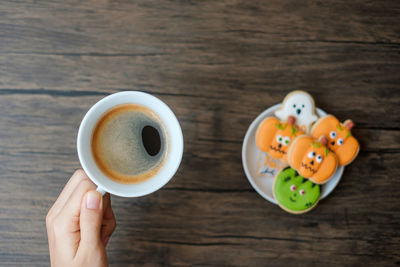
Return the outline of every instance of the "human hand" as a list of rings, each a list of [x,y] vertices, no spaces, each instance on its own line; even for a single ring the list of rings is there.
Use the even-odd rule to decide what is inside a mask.
[[[77,170],[72,176],[66,185],[56,201],[46,216],[46,224],[49,244],[50,258],[52,267],[65,266],[93,266],[97,267],[102,266],[108,266],[108,262],[105,248],[111,235],[116,227],[116,221],[111,206],[110,194],[105,194],[103,198],[96,190],[96,186],[91,181],[83,170]]]

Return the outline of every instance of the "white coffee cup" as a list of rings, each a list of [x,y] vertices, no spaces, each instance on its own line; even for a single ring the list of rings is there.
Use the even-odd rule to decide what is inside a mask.
[[[183,137],[180,125],[176,117],[170,108],[163,102],[157,98],[149,94],[137,91],[126,91],[110,95],[102,99],[89,109],[82,121],[78,132],[77,143],[78,157],[83,168],[91,180],[98,186],[97,191],[103,194],[106,192],[123,197],[137,197],[149,194],[163,187],[175,174],[181,162],[183,151]],[[94,160],[91,148],[91,143],[92,133],[96,123],[106,111],[118,105],[128,103],[142,105],[152,110],[159,116],[167,131],[168,139],[168,149],[165,161],[160,170],[152,177],[142,182],[133,184],[122,184],[114,181],[109,178],[99,169]]]

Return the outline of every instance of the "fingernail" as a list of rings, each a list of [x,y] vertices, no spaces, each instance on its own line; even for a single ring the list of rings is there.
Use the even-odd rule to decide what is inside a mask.
[[[100,194],[95,191],[91,191],[89,192],[88,192],[86,200],[86,207],[89,209],[99,209],[100,205]]]

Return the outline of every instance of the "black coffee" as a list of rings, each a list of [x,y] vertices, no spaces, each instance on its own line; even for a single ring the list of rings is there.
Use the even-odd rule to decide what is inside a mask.
[[[128,104],[122,104],[107,111],[98,121],[94,129],[92,137],[92,151],[95,161],[98,166],[107,176],[116,181],[122,183],[134,183],[146,180],[153,176],[159,171],[163,164],[166,156],[167,148],[167,136],[163,124],[157,114],[148,108],[140,105]]]
[[[161,138],[159,132],[155,127],[148,125],[143,128],[142,133],[142,141],[147,153],[151,156],[155,156],[160,152],[162,143],[161,142]]]

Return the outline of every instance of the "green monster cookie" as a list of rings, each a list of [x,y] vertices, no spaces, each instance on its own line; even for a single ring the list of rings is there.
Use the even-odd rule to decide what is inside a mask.
[[[315,184],[308,179],[306,179],[299,175],[297,171],[289,167],[288,167],[279,172],[275,179],[273,188],[273,192],[274,196],[278,203],[280,207],[290,213],[298,214],[307,212],[317,205],[320,195],[320,185]]]

